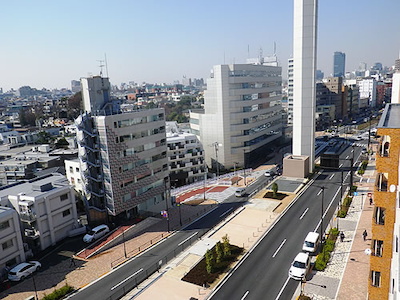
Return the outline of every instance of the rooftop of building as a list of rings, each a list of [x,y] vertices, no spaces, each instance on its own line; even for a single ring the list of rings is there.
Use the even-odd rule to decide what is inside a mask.
[[[68,182],[65,176],[57,173],[53,173],[46,176],[28,181],[24,182],[20,182],[8,186],[0,187],[0,199],[6,198],[11,195],[20,195],[22,194],[29,197],[38,197],[45,194],[50,190],[54,189],[61,186],[67,186]]]
[[[400,104],[396,103],[387,103],[381,118],[378,124],[377,128],[400,128]]]

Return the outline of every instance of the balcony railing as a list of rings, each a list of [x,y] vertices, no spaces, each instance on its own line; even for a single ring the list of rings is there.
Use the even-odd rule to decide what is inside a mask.
[[[30,221],[35,221],[37,217],[35,216],[37,215],[31,212],[21,212],[20,215],[20,219],[23,221],[27,221],[32,222]]]

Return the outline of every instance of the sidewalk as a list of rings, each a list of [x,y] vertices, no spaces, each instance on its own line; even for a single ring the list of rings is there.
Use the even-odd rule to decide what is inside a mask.
[[[329,299],[342,299],[363,300],[367,299],[368,290],[369,264],[370,257],[365,250],[370,249],[371,243],[371,226],[373,210],[373,204],[370,206],[368,192],[373,196],[375,173],[375,159],[369,161],[367,169],[363,177],[366,180],[355,180],[355,185],[357,185],[357,196],[353,196],[353,201],[346,218],[334,218],[333,222],[333,226],[337,226],[339,230],[344,232],[345,238],[343,242],[338,238],[328,266],[325,270],[320,272],[316,271],[312,272],[311,279],[307,281],[304,287],[304,293],[314,299],[328,300]],[[364,230],[367,230],[368,236],[365,242],[362,234]]]

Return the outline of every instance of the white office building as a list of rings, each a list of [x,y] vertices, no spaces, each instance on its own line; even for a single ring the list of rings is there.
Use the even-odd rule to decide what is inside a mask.
[[[376,87],[377,83],[375,79],[373,78],[367,78],[357,81],[357,84],[359,88],[359,95],[360,99],[368,99],[369,105],[369,107],[376,107]],[[358,105],[361,107],[363,106]]]
[[[96,76],[88,78],[82,78],[82,90],[85,113],[76,119],[80,166],[84,200],[88,213],[89,222],[110,222],[115,217],[130,218],[142,214],[151,213],[155,214],[166,208],[166,191],[168,183],[168,167],[164,109],[132,110],[121,111],[120,103],[110,98],[110,86],[108,78]]]
[[[171,186],[180,186],[203,180],[205,175],[204,153],[202,145],[195,134],[184,132],[180,130],[177,122],[166,122],[167,150],[169,165]]]
[[[204,110],[193,110],[190,114],[190,124],[192,132],[198,136],[204,147],[206,163],[214,169],[229,168],[236,166],[248,166],[254,161],[261,161],[273,152],[272,146],[282,135],[282,108],[280,103],[282,90],[281,67],[264,65],[260,61],[259,64],[244,64],[218,65],[214,66],[211,72],[211,76],[207,81],[207,89],[204,94]]]

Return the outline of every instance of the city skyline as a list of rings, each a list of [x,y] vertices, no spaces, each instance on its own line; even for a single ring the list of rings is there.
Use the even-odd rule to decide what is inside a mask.
[[[249,57],[257,57],[261,46],[264,56],[272,55],[276,43],[276,53],[281,64],[283,78],[287,77],[287,60],[292,56],[293,0],[275,1],[252,0],[245,3],[232,3],[224,0],[214,3],[210,1],[198,2],[176,1],[172,2],[152,1],[121,1],[112,7],[107,1],[90,1],[80,2],[74,1],[59,3],[47,1],[26,2],[22,7],[14,3],[4,3],[0,20],[2,35],[0,86],[4,91],[26,85],[36,88],[69,88],[71,80],[100,73],[99,62],[107,54],[108,74],[113,84],[132,81],[138,82],[171,83],[175,80],[182,81],[183,77],[192,78],[208,78],[213,65],[243,63]],[[333,71],[333,52],[338,51],[346,52],[346,71],[357,69],[361,61],[369,66],[379,61],[385,66],[392,66],[399,56],[400,40],[396,38],[399,27],[395,13],[400,10],[400,2],[385,0],[378,2],[368,2],[339,0],[333,3],[319,2],[317,65],[328,77]],[[378,10],[382,15],[375,15]]]

